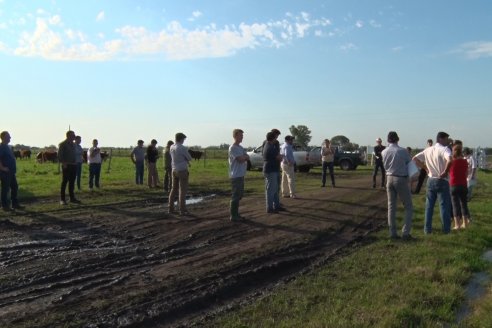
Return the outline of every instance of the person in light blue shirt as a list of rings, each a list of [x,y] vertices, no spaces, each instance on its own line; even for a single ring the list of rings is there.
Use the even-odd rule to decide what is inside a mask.
[[[413,206],[409,182],[407,165],[412,160],[407,149],[398,146],[399,137],[396,132],[392,131],[388,133],[387,140],[389,144],[381,153],[384,167],[386,174],[386,188],[388,200],[388,222],[390,234],[390,238],[394,239],[399,238],[397,233],[396,222],[397,197],[401,198],[405,211],[405,218],[402,230],[402,235],[403,239],[411,239],[410,233],[412,225],[413,210]]]
[[[281,147],[280,153],[282,156],[281,169],[282,169],[281,192],[283,197],[296,198],[296,191],[295,168],[295,162],[293,150],[293,145],[294,137],[289,135],[285,136],[285,143]]]
[[[229,148],[228,154],[229,170],[229,175],[231,182],[232,195],[230,203],[230,221],[238,221],[246,219],[239,214],[239,203],[243,196],[244,192],[244,179],[247,168],[247,161],[250,159],[245,150],[241,145],[244,132],[240,129],[234,129],[232,134],[233,134],[234,143]]]

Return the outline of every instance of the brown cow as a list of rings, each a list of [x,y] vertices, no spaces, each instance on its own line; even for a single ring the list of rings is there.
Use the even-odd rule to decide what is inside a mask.
[[[58,155],[57,151],[41,151],[41,152],[37,154],[36,159],[39,163],[44,163],[48,161],[55,163],[58,161]]]
[[[21,159],[30,159],[31,157],[31,150],[27,150],[29,149],[25,150],[21,150],[20,155]]]

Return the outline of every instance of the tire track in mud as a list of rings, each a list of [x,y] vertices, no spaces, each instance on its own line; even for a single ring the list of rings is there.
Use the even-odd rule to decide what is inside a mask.
[[[288,212],[267,216],[264,212],[263,196],[246,197],[242,205],[244,212],[250,219],[243,223],[232,223],[227,220],[228,215],[224,197],[191,206],[194,216],[182,218],[165,214],[165,208],[158,202],[120,204],[77,208],[36,215],[28,214],[33,223],[21,224],[13,220],[0,222],[0,323],[3,327],[28,325],[40,327],[67,326],[105,327],[176,326],[196,324],[218,311],[222,311],[256,296],[278,284],[328,260],[342,248],[362,238],[379,226],[385,216],[385,197],[383,193],[360,188],[362,194],[352,201],[346,198],[355,191],[349,187],[322,194],[318,191],[306,192],[305,199],[285,201]],[[357,185],[357,178],[349,184]]]

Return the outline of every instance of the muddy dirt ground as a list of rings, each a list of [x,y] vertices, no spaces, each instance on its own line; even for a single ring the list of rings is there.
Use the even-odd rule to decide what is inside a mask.
[[[339,188],[313,188],[300,192],[298,199],[281,199],[288,211],[277,214],[266,214],[263,194],[247,195],[241,203],[240,211],[248,220],[238,223],[228,221],[228,196],[215,196],[188,207],[192,215],[183,217],[168,214],[164,198],[99,206],[74,206],[42,214],[23,211],[0,217],[0,327],[163,327],[200,326],[215,314],[251,300],[290,279],[321,263],[326,263],[348,245],[365,238],[372,231],[384,225],[386,213],[386,199],[384,190],[370,188],[369,176],[354,176],[338,179]]]

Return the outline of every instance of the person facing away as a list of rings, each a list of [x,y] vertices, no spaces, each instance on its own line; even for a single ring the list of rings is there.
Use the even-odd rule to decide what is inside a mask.
[[[143,146],[144,142],[143,140],[138,140],[137,142],[137,146],[133,148],[132,153],[131,151],[130,157],[132,161],[135,166],[135,183],[138,185],[143,185],[144,172],[145,160],[145,154],[146,150]]]
[[[334,160],[335,152],[333,148],[329,139],[325,139],[323,143],[321,148],[322,166],[322,183],[321,187],[326,187],[326,175],[328,170],[330,175],[332,187],[335,187],[334,166]]]
[[[284,144],[280,147],[280,154],[282,155],[281,168],[282,172],[281,189],[282,196],[286,198],[288,197],[292,198],[296,198],[296,187],[295,166],[296,162],[294,156],[293,150],[293,146],[294,136],[287,135],[284,139],[285,140]]]
[[[451,152],[449,148],[449,135],[445,132],[438,132],[436,139],[436,143],[431,147],[429,147],[414,156],[413,159],[419,167],[426,166],[428,171],[427,187],[425,213],[424,234],[428,234],[432,233],[432,222],[434,207],[438,197],[440,201],[440,210],[442,230],[445,234],[449,233],[451,229],[451,200],[450,187],[447,178],[452,161]]]
[[[170,146],[171,161],[172,167],[172,185],[168,200],[169,206],[169,213],[174,213],[175,211],[174,201],[179,193],[178,202],[180,215],[188,215],[189,213],[186,208],[186,196],[189,184],[189,173],[188,168],[192,159],[187,148],[183,144],[186,138],[185,134],[180,132],[175,134],[175,144]]]
[[[158,151],[156,145],[157,145],[157,141],[155,139],[151,139],[151,143],[147,148],[146,157],[147,155],[148,177],[148,184],[149,188],[157,188],[159,180],[157,168],[157,164],[156,164],[159,156]]]
[[[83,149],[81,145],[81,136],[76,136],[75,139],[75,146],[76,166],[77,164],[76,173],[76,182],[77,188],[80,192],[81,188],[81,181],[82,169],[82,165],[84,161],[83,156]]]
[[[75,141],[75,132],[70,130],[66,132],[66,139],[59,144],[58,154],[58,158],[62,168],[62,179],[60,193],[60,205],[67,205],[66,198],[66,188],[68,183],[69,198],[71,203],[81,203],[75,196],[74,191],[76,176],[77,165],[76,162],[76,153],[74,139]]]
[[[416,187],[414,191],[415,194],[419,194],[422,186],[428,173],[427,172],[425,165],[420,169],[420,175],[419,173],[418,181]],[[432,139],[428,139],[427,142],[427,147],[432,147],[433,143],[433,141]]]
[[[232,192],[230,204],[230,221],[238,221],[246,219],[239,214],[239,203],[243,196],[244,192],[244,179],[247,168],[247,161],[250,159],[245,150],[241,145],[244,133],[242,129],[234,129],[232,133],[234,141],[232,145],[229,148],[228,152],[229,174]]]
[[[2,209],[7,212],[17,209],[21,209],[24,207],[19,204],[18,197],[18,183],[16,177],[16,160],[12,149],[9,145],[11,138],[9,131],[2,131],[0,134],[1,143],[0,144],[0,170],[1,192],[1,201]],[[10,194],[10,200],[9,197],[9,192]]]
[[[399,238],[397,231],[396,217],[397,205],[397,198],[399,197],[403,204],[405,212],[404,224],[402,228],[402,238],[407,239],[412,238],[410,234],[412,226],[413,210],[413,206],[408,174],[407,164],[412,160],[408,150],[398,145],[399,137],[395,131],[388,132],[387,142],[390,144],[381,152],[384,169],[386,174],[386,188],[388,203],[388,222],[390,238],[394,239]]]
[[[468,187],[467,201],[470,202],[472,196],[472,192],[474,185],[475,187],[476,182],[477,162],[470,148],[466,147],[463,150],[463,152],[464,156],[468,163],[467,185]]]
[[[376,188],[376,181],[379,168],[381,171],[381,188],[385,188],[385,181],[386,175],[383,163],[382,155],[382,152],[386,147],[382,145],[382,139],[378,137],[376,140],[377,144],[374,148],[373,154],[375,161],[374,161],[373,180],[373,188]]]
[[[266,202],[266,207],[267,213],[278,213],[278,211],[285,210],[280,206],[279,195],[279,186],[278,188],[280,168],[279,164],[282,159],[282,156],[279,149],[276,144],[275,132],[268,132],[266,136],[266,141],[263,148],[263,158],[264,162],[263,167],[263,174],[265,178]]]
[[[89,189],[93,191],[94,184],[96,188],[100,188],[100,176],[102,161],[101,152],[98,146],[98,140],[94,139],[92,143],[92,147],[88,150],[87,154],[87,158],[89,166]]]
[[[167,192],[172,189],[172,160],[170,152],[170,147],[175,143],[171,140],[169,140],[164,150],[164,191]]]
[[[453,230],[461,228],[465,228],[468,226],[470,219],[470,214],[467,202],[468,189],[467,184],[468,166],[468,162],[463,156],[462,149],[462,145],[458,144],[453,146],[452,154],[453,158],[449,173],[450,173],[450,182],[454,220],[454,225]]]

